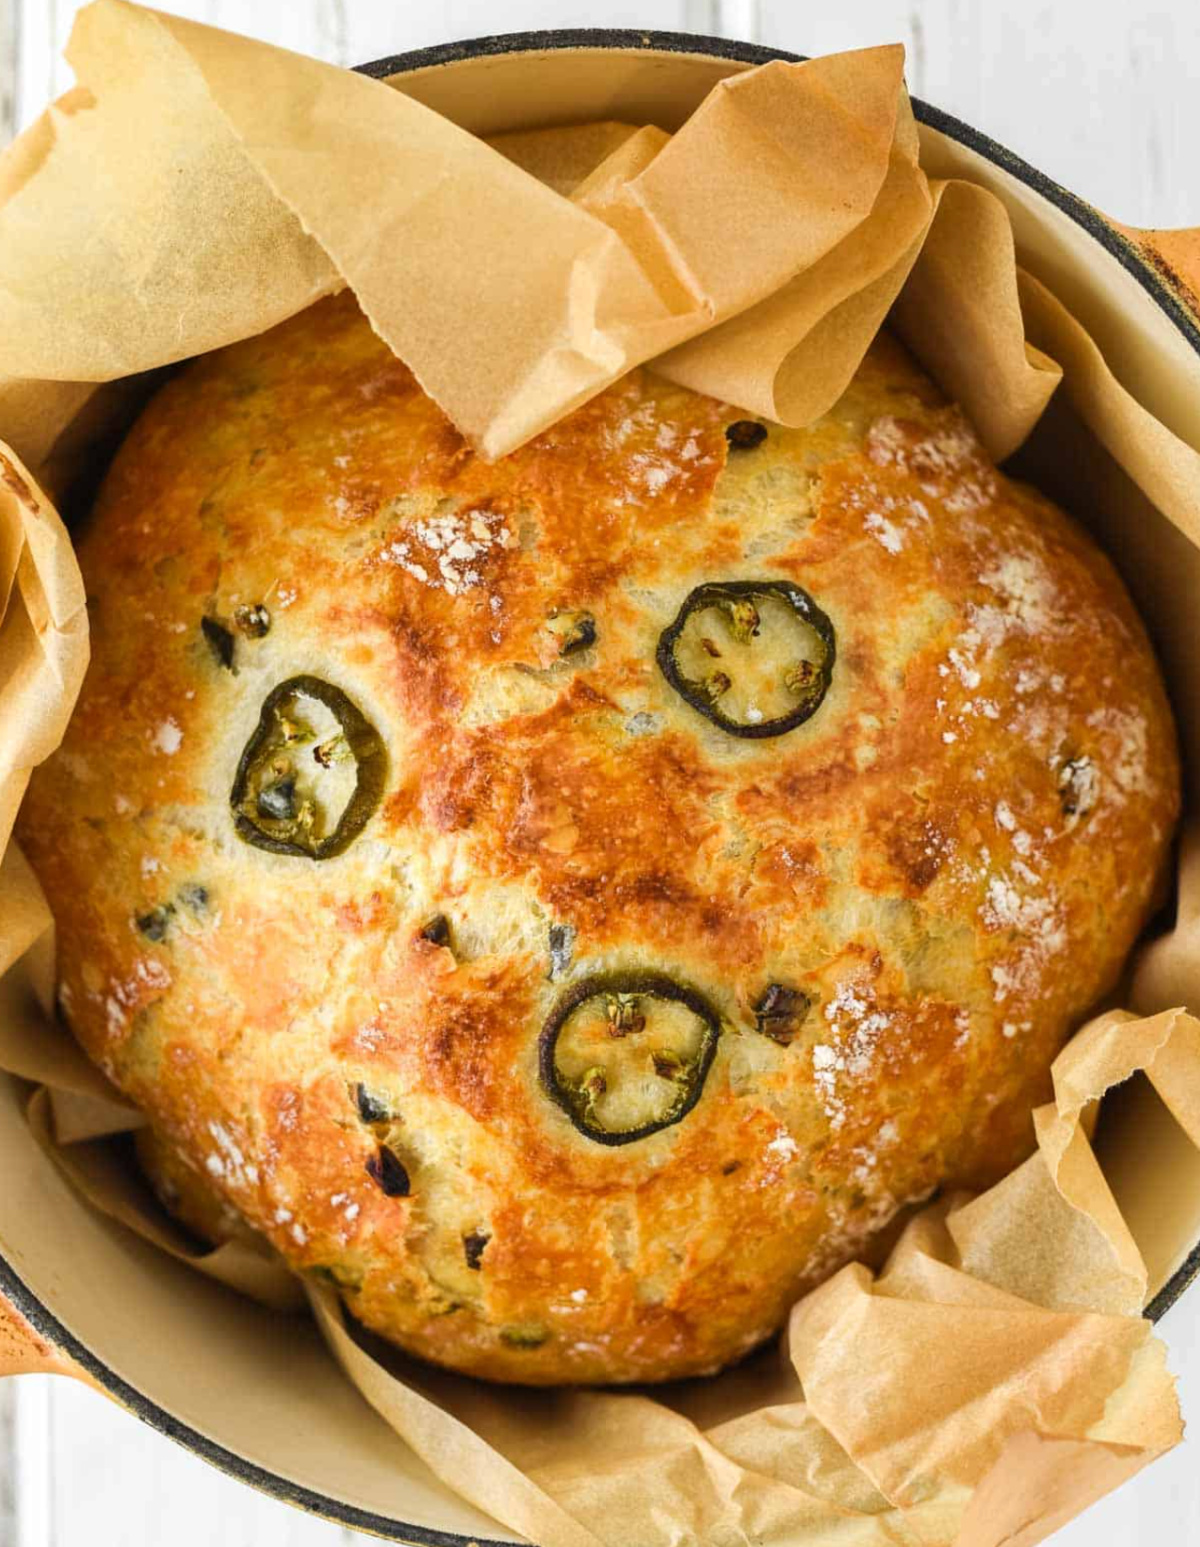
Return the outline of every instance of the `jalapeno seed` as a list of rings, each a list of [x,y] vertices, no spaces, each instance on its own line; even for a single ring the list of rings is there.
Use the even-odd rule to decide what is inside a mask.
[[[716,604],[719,610],[726,615],[730,631],[735,641],[746,644],[760,633],[761,625],[761,616],[757,606],[748,596],[729,595],[718,599]]]
[[[258,724],[243,750],[230,795],[236,830],[245,841],[270,852],[322,859],[341,853],[363,829],[378,804],[386,780],[387,756],[380,734],[344,692],[314,676],[298,676],[281,683],[265,699]]]
[[[730,449],[736,451],[751,450],[762,444],[767,437],[767,427],[760,422],[752,420],[740,420],[726,426],[725,435]]]
[[[645,1026],[645,1016],[640,1006],[641,996],[637,994],[616,992],[605,995],[605,1010],[609,1025],[609,1035],[618,1037],[643,1030]]]
[[[667,1049],[661,1049],[651,1054],[652,1064],[655,1074],[662,1078],[672,1080],[682,1080],[685,1076],[686,1066],[681,1058],[675,1053]]]
[[[628,1144],[681,1121],[699,1100],[721,1033],[719,1015],[698,991],[658,971],[600,974],[582,980],[561,999],[544,1026],[538,1047],[542,1088],[584,1136],[604,1145]]]
[[[732,679],[728,674],[722,671],[717,671],[709,674],[700,681],[699,688],[707,702],[714,704],[732,688]]]
[[[313,757],[322,768],[332,768],[335,763],[347,761],[353,756],[345,736],[339,732],[313,748]]]
[[[592,1066],[584,1071],[579,1078],[578,1085],[584,1108],[589,1115],[593,1112],[597,1102],[607,1093],[608,1087],[607,1077],[603,1068],[599,1066]]]
[[[816,712],[830,686],[836,653],[834,625],[805,589],[789,581],[711,582],[694,588],[660,638],[655,657],[665,678],[686,703],[730,735],[746,738],[773,737],[796,728]]]

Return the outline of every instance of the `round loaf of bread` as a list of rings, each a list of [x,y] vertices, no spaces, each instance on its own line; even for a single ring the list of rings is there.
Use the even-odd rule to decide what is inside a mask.
[[[1032,1149],[1031,1107],[1048,1097],[1050,1061],[1082,1014],[1112,987],[1150,908],[1177,814],[1179,774],[1170,711],[1144,631],[1112,567],[1080,529],[1038,494],[997,474],[964,418],[885,336],[832,412],[805,430],[782,429],[637,370],[512,456],[481,461],[342,294],[259,337],[198,360],[160,389],[120,449],[79,542],[93,628],[93,662],[62,749],[34,775],[18,830],[57,918],[61,1010],[88,1052],[148,1115],[172,1198],[217,1194],[300,1268],[334,1280],[361,1323],[426,1359],[490,1379],[530,1383],[651,1381],[717,1370],[771,1335],[801,1292],[864,1251],[898,1212],[941,1187],[990,1183]]]

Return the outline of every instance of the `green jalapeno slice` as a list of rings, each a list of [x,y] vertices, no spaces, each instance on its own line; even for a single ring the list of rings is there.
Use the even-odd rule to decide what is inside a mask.
[[[730,735],[745,738],[775,737],[794,729],[816,713],[830,685],[836,653],[835,634],[831,620],[804,589],[790,581],[764,580],[702,584],[691,592],[657,644],[656,659],[665,679],[690,706]]]
[[[540,1073],[543,1088],[584,1136],[604,1145],[626,1145],[679,1122],[698,1101],[719,1042],[720,1016],[699,992],[662,973],[634,971],[595,975],[580,981],[561,999],[544,1026],[539,1043]]]
[[[320,860],[343,852],[361,831],[378,805],[387,775],[386,751],[379,733],[343,691],[313,676],[298,676],[280,683],[265,699],[258,724],[241,755],[230,797],[236,830],[244,840],[270,852]]]

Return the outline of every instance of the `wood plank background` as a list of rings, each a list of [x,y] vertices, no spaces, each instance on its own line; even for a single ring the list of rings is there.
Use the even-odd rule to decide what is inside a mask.
[[[1118,0],[1006,0],[866,0],[821,5],[792,0],[438,0],[159,0],[160,8],[258,36],[344,65],[444,40],[538,27],[603,25],[684,30],[752,39],[808,54],[898,39],[906,44],[911,91],[984,130],[1099,207],[1133,225],[1200,225],[1200,5],[1191,0],[1137,6]],[[345,1547],[368,1539],[280,1505],[219,1474],[86,1389],[42,1376],[0,1384],[0,1547]],[[1200,1489],[1192,1441],[1057,1536],[1063,1547],[1177,1547],[1200,1542]],[[5,140],[72,81],[61,56],[78,0],[0,0],[0,130]],[[1194,1291],[1163,1323],[1186,1412],[1200,1416],[1200,1291]]]

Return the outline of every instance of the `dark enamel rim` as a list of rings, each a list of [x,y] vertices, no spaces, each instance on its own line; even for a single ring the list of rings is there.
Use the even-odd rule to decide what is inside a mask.
[[[512,1547],[490,1538],[470,1538],[373,1514],[301,1486],[253,1464],[205,1437],[129,1386],[69,1332],[0,1257],[0,1290],[42,1336],[69,1355],[122,1405],[148,1424],[224,1471],[274,1497],[355,1529],[418,1547]],[[359,72],[377,78],[479,57],[580,48],[638,50],[700,55],[756,65],[776,60],[797,61],[803,57],[767,47],[700,35],[616,29],[570,29],[507,34],[442,45],[383,58],[358,67]],[[1132,276],[1200,356],[1200,328],[1151,264],[1093,208],[992,139],[942,111],[913,98],[916,119],[988,159],[1050,202],[1086,231]],[[1200,1274],[1200,1242],[1146,1309],[1147,1318],[1156,1322]]]

